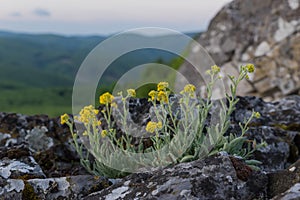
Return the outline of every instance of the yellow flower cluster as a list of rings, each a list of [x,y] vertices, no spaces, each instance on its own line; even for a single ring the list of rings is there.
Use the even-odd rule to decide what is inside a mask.
[[[167,92],[163,91],[159,91],[157,95],[157,100],[161,102],[162,103],[169,103],[168,96]]]
[[[249,73],[253,73],[255,70],[255,66],[252,64],[248,64],[246,65],[246,69]]]
[[[211,67],[211,71],[215,74],[219,73],[220,71],[220,67],[216,66],[218,65],[214,65]]]
[[[153,133],[157,130],[161,129],[162,127],[162,123],[160,122],[154,122],[150,121],[150,123],[149,121],[146,127],[146,131],[152,133]]]
[[[212,65],[214,66],[211,66],[211,69],[206,71],[206,74],[211,75],[215,75],[219,73],[220,71],[220,67],[216,65]]]
[[[156,100],[160,101],[162,103],[169,103],[169,98],[168,100],[169,95],[169,92],[167,90],[169,86],[168,82],[161,82],[157,84],[157,91],[153,90],[151,90],[148,94],[150,97],[149,101],[150,100],[154,101]]]
[[[100,104],[109,104],[113,101],[114,97],[113,95],[112,95],[108,92],[107,92],[103,94],[99,97],[99,100]]]
[[[133,89],[128,89],[127,92],[129,97],[136,97],[136,91]]]
[[[195,98],[195,93],[196,87],[192,84],[187,84],[184,88],[180,93],[183,94],[188,94],[189,96],[193,98],[194,96]]]
[[[147,94],[151,97],[152,102],[153,101],[156,99],[157,93],[156,91],[152,90]]]
[[[93,123],[95,125],[99,125],[97,126],[101,125],[101,121],[97,120],[97,118],[96,116],[99,112],[99,110],[95,109],[94,108],[91,104],[90,106],[86,106],[81,110],[79,114],[81,116],[75,116],[75,119],[85,124]]]
[[[69,115],[67,114],[63,114],[62,116],[61,114],[60,120],[61,118],[61,123],[62,125],[68,122],[69,118]]]
[[[103,138],[107,136],[108,132],[107,130],[102,130],[101,133],[101,135]]]
[[[158,83],[157,87],[157,91],[165,91],[169,86],[168,82],[161,82],[159,83]]]

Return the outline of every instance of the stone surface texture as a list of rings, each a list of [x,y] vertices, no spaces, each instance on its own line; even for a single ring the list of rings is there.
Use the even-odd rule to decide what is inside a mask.
[[[253,76],[237,90],[240,95],[253,95],[261,97],[267,100],[276,99],[291,94],[299,94],[300,90],[300,11],[299,0],[235,0],[223,7],[213,19],[210,23],[207,31],[201,34],[197,40],[209,53],[217,65],[222,66],[223,71],[232,75],[236,74],[242,64],[253,63],[257,68]],[[179,71],[196,85],[200,88],[203,84],[194,68],[188,63],[184,63],[181,67]],[[189,57],[194,63],[199,63],[199,52],[191,50]],[[181,82],[179,79],[177,87],[180,87]],[[225,84],[229,81],[225,79]]]

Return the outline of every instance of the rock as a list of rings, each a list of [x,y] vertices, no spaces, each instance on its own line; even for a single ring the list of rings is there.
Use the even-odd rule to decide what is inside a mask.
[[[0,130],[5,136],[0,142],[0,159],[7,157],[12,160],[17,160],[22,156],[32,157],[37,164],[43,169],[43,173],[48,177],[57,177],[69,175],[87,174],[87,173],[80,164],[78,156],[75,151],[70,142],[70,133],[67,127],[62,127],[59,123],[58,119],[49,119],[46,115],[33,116],[29,116],[18,114],[13,114],[1,113],[0,118]]]
[[[254,155],[255,159],[259,160],[263,162],[262,169],[269,171],[284,169],[291,163],[295,162],[298,159],[300,150],[300,103],[300,96],[290,96],[274,103],[266,102],[259,98],[255,97],[238,97],[240,99],[232,116],[232,121],[237,122],[231,127],[230,131],[237,134],[241,132],[237,123],[243,123],[243,119],[251,115],[252,110],[262,113],[260,119],[253,119],[250,125],[247,135],[249,139],[256,139],[258,142],[263,140],[267,142],[268,146],[257,151]]]
[[[5,159],[0,162],[1,170],[0,175],[4,178],[6,179],[11,177],[12,178],[22,178],[23,176],[32,177],[45,177],[41,169],[37,164],[32,157],[28,157],[27,159],[21,159],[21,161],[13,160],[5,160]]]
[[[299,0],[288,0],[289,5],[292,10],[294,10],[298,9],[299,5]]]
[[[225,53],[229,53],[233,51],[234,51],[235,48],[237,44],[236,43],[236,42],[230,39],[227,39],[221,47],[221,48]]]
[[[18,114],[14,114],[0,113],[0,128],[1,132],[0,147],[0,199],[57,199],[61,198],[66,199],[79,199],[83,196],[102,189],[112,184],[108,179],[101,177],[97,177],[89,175],[80,164],[78,157],[70,143],[70,134],[67,128],[60,125],[58,119],[49,119],[46,115],[36,116],[29,116]]]
[[[282,194],[279,195],[271,199],[274,200],[296,200],[300,199],[300,183],[297,183],[294,185],[288,190]]]
[[[53,141],[51,137],[48,137],[44,134],[49,130],[44,126],[40,127],[36,127],[27,133],[25,140],[29,143],[29,147],[32,152],[45,151],[49,149],[54,145]]]
[[[283,40],[289,36],[295,31],[295,27],[290,23],[286,21],[282,18],[279,18],[278,22],[278,26],[279,28],[275,33],[274,38],[276,42],[279,42]]]
[[[262,162],[262,165],[260,165],[260,168],[265,171],[275,171],[279,170],[284,169],[289,165],[289,160],[292,153],[290,147],[292,146],[295,135],[299,133],[295,132],[288,132],[275,128],[265,127],[263,126],[258,128],[251,128],[248,133],[247,136],[250,140],[263,141],[267,142],[268,146],[264,148],[257,150],[254,154],[254,158]],[[296,153],[298,155],[298,149]]]
[[[262,198],[266,196],[266,192],[263,188],[267,185],[267,177],[264,173],[250,172],[246,181],[240,180],[235,167],[228,156],[218,156],[216,157],[209,157],[203,160],[179,164],[173,167],[170,167],[152,172],[134,174],[127,177],[121,182],[99,192],[92,194],[83,199],[166,199],[245,199]]]
[[[258,119],[253,119],[249,125],[249,129],[246,135],[249,140],[255,140],[259,142],[264,141],[268,143],[266,147],[258,150],[254,153],[253,158],[262,162],[261,169],[267,172],[275,171],[284,169],[299,158],[300,142],[299,123],[298,118],[300,115],[300,111],[299,104],[300,100],[298,96],[288,97],[276,103],[265,102],[261,99],[256,97],[239,97],[240,100],[236,106],[237,109],[232,113],[231,120],[232,123],[227,133],[227,134],[232,133],[240,136],[241,130],[238,123],[243,123],[245,118],[249,118],[253,110],[261,113],[261,117]]]
[[[269,180],[269,187],[268,191],[269,197],[270,198],[274,197],[274,199],[287,199],[298,196],[299,198],[300,194],[299,185],[297,185],[300,181],[300,160],[297,161],[297,162],[288,168],[288,169],[271,173],[268,174]],[[275,197],[273,196],[278,195]]]
[[[197,40],[209,53],[217,65],[225,68],[229,65],[238,70],[241,65],[247,63],[253,63],[257,68],[252,79],[243,81],[248,83],[240,86],[239,95],[255,95],[266,99],[273,100],[292,94],[300,94],[300,11],[299,0],[264,0],[263,2],[259,0],[234,0],[229,3],[220,10],[210,23],[207,31],[201,34]],[[186,62],[180,67],[179,72],[183,75],[201,90],[201,87],[204,83],[203,78],[204,74],[198,74],[193,68],[190,63]],[[190,48],[188,58],[198,65],[203,64],[202,60],[196,59],[200,57],[199,52],[192,51],[192,47]],[[179,78],[175,87],[180,87],[181,80]],[[206,68],[211,66],[201,66]]]
[[[14,179],[0,180],[0,198],[14,197],[14,199],[50,199],[48,200],[57,199],[80,199],[85,196],[89,194],[107,187],[111,184],[107,179],[96,177],[89,175],[81,175],[77,176],[63,177],[58,178],[36,179],[24,180],[18,179]]]
[[[255,52],[254,55],[255,56],[257,57],[265,55],[270,51],[270,47],[268,43],[266,41],[262,41],[264,42],[260,43]]]
[[[24,146],[21,146],[10,149],[7,149],[1,148],[2,150],[0,154],[0,175],[1,177],[6,179],[11,178],[18,179],[39,178],[44,178],[46,177],[41,168],[35,160],[30,154],[28,150]]]

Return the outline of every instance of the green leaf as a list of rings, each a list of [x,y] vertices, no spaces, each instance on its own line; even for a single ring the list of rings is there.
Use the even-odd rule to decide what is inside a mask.
[[[260,171],[260,168],[254,165],[246,165],[249,166],[252,170],[256,171]]]
[[[261,161],[255,160],[247,160],[244,162],[248,165],[260,165],[263,163]]]
[[[180,161],[180,163],[184,162],[188,162],[189,161],[194,160],[194,156],[192,155],[186,155],[188,156],[184,156]]]

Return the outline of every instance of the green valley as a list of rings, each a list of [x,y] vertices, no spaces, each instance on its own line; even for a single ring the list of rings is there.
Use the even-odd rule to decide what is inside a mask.
[[[38,35],[4,32],[0,32],[0,112],[15,112],[27,114],[47,114],[51,116],[57,116],[65,112],[71,113],[71,101],[73,83],[78,69],[85,58],[94,47],[107,38],[103,36],[63,36],[47,34]],[[98,92],[109,90],[121,75],[133,67],[139,65],[152,62],[156,62],[167,63],[176,68],[176,62],[181,62],[177,55],[171,53],[153,49],[146,49],[144,50],[134,51],[120,57],[111,64],[106,71]],[[188,44],[180,44],[183,52]],[[197,34],[192,33],[188,35],[193,37]],[[161,37],[169,37],[167,36],[158,36]],[[141,38],[146,36],[140,36]]]

